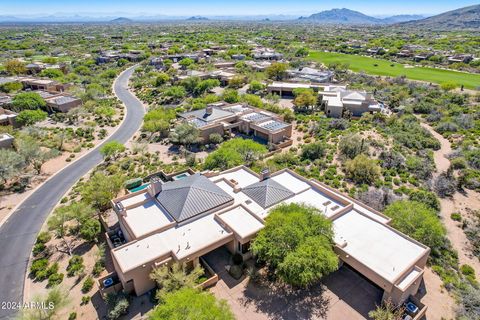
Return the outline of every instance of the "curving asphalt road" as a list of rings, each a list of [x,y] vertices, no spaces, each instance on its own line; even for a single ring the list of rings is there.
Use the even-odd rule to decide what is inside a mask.
[[[22,203],[0,228],[0,319],[10,319],[14,317],[17,310],[7,310],[3,302],[23,302],[24,279],[32,247],[41,228],[48,215],[63,196],[77,181],[81,177],[103,160],[97,148],[92,151],[70,165],[45,182]],[[128,81],[136,66],[126,69],[115,81],[114,88],[115,95],[125,104],[127,111],[125,119],[118,130],[105,141],[116,140],[123,143],[129,140],[140,127],[143,119],[144,109],[142,104],[128,89]]]

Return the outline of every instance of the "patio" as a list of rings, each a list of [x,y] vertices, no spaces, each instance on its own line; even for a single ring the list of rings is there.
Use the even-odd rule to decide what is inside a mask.
[[[236,318],[240,320],[260,320],[273,319],[277,320],[298,319],[368,319],[368,312],[381,302],[382,290],[371,283],[356,272],[347,266],[342,266],[339,270],[325,278],[322,283],[307,290],[292,290],[286,287],[274,285],[266,281],[254,281],[245,276],[237,280],[233,279],[225,269],[225,265],[229,263],[230,253],[223,247],[207,254],[204,258],[219,276],[219,282],[209,290],[218,298],[227,300]]]

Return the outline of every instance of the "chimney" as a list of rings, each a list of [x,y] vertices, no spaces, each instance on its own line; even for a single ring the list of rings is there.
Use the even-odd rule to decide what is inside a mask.
[[[211,115],[213,112],[213,107],[211,106],[207,106],[206,109],[205,113],[208,115]]]
[[[261,171],[260,176],[260,181],[266,180],[266,179],[270,178],[270,170],[267,168],[265,168]]]
[[[125,216],[127,215],[127,212],[125,208],[121,202],[116,202],[114,206],[114,210],[119,214]]]
[[[152,177],[150,183],[150,184],[147,189],[148,192],[151,197],[155,197],[156,195],[162,191],[162,184],[163,184],[159,177]]]

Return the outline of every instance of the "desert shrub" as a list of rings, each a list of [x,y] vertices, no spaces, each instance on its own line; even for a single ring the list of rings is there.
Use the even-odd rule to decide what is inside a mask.
[[[342,138],[339,143],[339,147],[340,153],[348,158],[353,159],[358,155],[362,153],[366,153],[368,150],[368,146],[364,138],[363,138],[357,134],[353,135],[349,135]]]
[[[94,284],[94,281],[92,277],[90,276],[88,276],[85,280],[82,286],[82,292],[85,293],[89,292],[92,288]]]
[[[455,192],[457,188],[457,184],[455,179],[453,176],[446,173],[442,173],[435,179],[434,183],[434,187],[435,191],[439,196],[443,198],[444,197],[452,196]]]
[[[71,259],[69,261],[67,268],[66,267],[67,275],[70,277],[80,274],[84,271],[83,259],[82,257],[77,255],[73,255]]]
[[[358,155],[352,160],[347,161],[346,166],[346,170],[347,176],[355,182],[360,184],[364,183],[369,184],[373,183],[380,175],[381,170],[379,166],[373,160],[362,154]]]

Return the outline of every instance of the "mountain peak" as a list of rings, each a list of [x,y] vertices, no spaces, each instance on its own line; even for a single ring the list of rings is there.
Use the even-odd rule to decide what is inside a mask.
[[[466,7],[450,11],[437,15],[423,19],[419,20],[406,22],[401,24],[402,25],[417,27],[421,27],[431,29],[440,29],[444,30],[459,29],[476,29],[480,28],[480,5],[475,5]]]
[[[360,12],[352,10],[345,8],[336,8],[333,9],[314,14],[306,18],[303,17],[299,19],[310,21],[318,22],[328,24],[381,24],[383,20],[372,17],[366,15]]]

